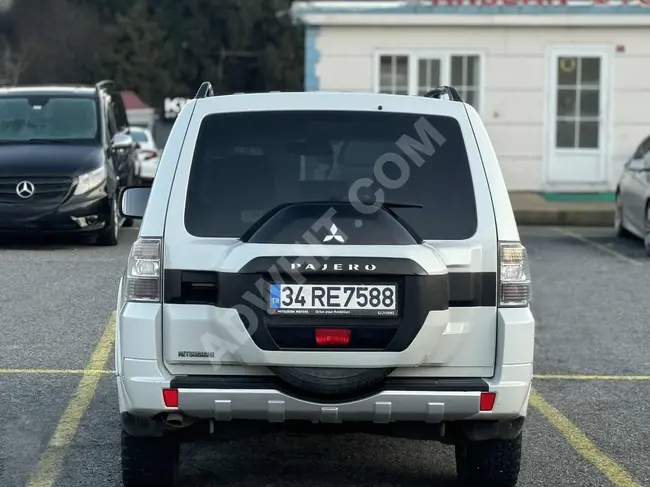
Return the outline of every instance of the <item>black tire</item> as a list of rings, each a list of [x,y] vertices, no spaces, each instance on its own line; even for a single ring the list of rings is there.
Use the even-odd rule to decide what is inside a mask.
[[[121,442],[122,450],[121,458],[122,466],[122,478],[124,487],[174,487],[178,481],[179,465],[179,443],[169,438],[141,437],[132,437],[122,430],[122,438]]]
[[[522,448],[522,437],[521,433],[515,439],[509,440],[498,439],[481,441],[475,441],[465,440],[456,445],[456,467],[459,484],[464,487],[516,487],[520,471]]]
[[[331,398],[359,395],[372,391],[395,369],[391,368],[363,369],[314,368],[275,367],[271,370],[283,381],[294,388],[312,395]]]
[[[108,223],[98,234],[95,239],[95,244],[102,246],[115,246],[118,244],[119,238],[120,219],[117,206],[117,199],[115,198],[109,202],[110,208],[108,219]]]
[[[615,199],[615,206],[614,227],[615,235],[620,238],[629,238],[631,235],[625,228],[622,222],[624,209],[618,192],[617,191]]]
[[[122,226],[126,228],[133,227],[134,223],[134,219],[130,218],[126,218],[124,221]]]
[[[643,239],[644,249],[647,256],[650,256],[650,203],[646,203],[644,214],[644,226]]]

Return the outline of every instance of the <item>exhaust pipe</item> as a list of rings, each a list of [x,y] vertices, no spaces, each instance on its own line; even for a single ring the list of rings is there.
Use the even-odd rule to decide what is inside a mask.
[[[179,428],[185,426],[189,423],[182,414],[175,412],[172,413],[168,413],[164,421],[168,425],[172,427]]]

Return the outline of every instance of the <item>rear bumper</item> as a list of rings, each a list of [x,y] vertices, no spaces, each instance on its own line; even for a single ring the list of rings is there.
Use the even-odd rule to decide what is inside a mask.
[[[139,175],[140,179],[151,182],[155,177],[158,167],[159,160],[157,158],[149,160],[139,162]]]
[[[374,423],[412,421],[417,422],[439,422],[459,420],[508,421],[526,416],[533,372],[534,331],[535,323],[529,309],[499,309],[498,328],[495,365],[485,374],[482,367],[471,369],[456,365],[422,364],[400,367],[388,377],[383,389],[365,397],[336,403],[329,403],[304,397],[276,382],[266,367],[255,364],[223,364],[184,366],[182,371],[170,372],[180,367],[164,363],[160,354],[165,340],[162,328],[163,307],[157,304],[142,303],[135,306],[129,302],[119,313],[117,319],[116,359],[118,391],[120,412],[143,418],[151,418],[162,413],[179,412],[191,417],[224,421],[239,419],[250,419],[271,422],[279,422],[295,420]],[[179,408],[169,408],[164,405],[162,391],[165,387],[178,389]],[[480,392],[496,392],[496,401],[491,411],[480,411]],[[363,358],[365,367],[386,366],[368,361]],[[192,320],[185,320],[186,326],[191,326]],[[460,375],[462,369],[467,375]]]
[[[510,365],[501,367],[499,377],[491,379],[445,379],[419,378],[412,380],[401,378],[388,382],[383,390],[369,396],[344,402],[326,403],[303,398],[276,387],[268,387],[273,381],[271,376],[248,377],[249,383],[236,382],[241,378],[224,376],[199,378],[163,378],[155,361],[134,360],[126,359],[122,365],[123,375],[117,377],[121,412],[137,416],[152,417],[163,412],[180,412],[189,417],[225,421],[240,419],[279,422],[298,420],[327,423],[350,422],[384,423],[406,421],[434,423],[459,420],[510,420],[526,416],[532,378],[532,364]],[[169,408],[164,405],[162,390],[169,387],[178,389],[179,408]],[[480,396],[482,392],[496,392],[496,401],[491,411],[479,411]]]
[[[277,390],[194,390],[180,389],[179,394],[179,409],[190,417],[207,418],[225,421],[236,419],[244,419],[277,422],[300,420],[325,423],[358,422],[386,423],[404,421],[439,423],[444,420],[469,419],[479,411],[479,392],[384,391],[369,398],[346,403],[320,404],[298,399]]]

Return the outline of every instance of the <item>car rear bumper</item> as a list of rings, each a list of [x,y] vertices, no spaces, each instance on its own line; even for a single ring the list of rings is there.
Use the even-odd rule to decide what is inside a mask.
[[[178,367],[164,362],[161,353],[164,340],[162,329],[163,306],[151,303],[127,303],[124,307],[118,301],[116,360],[120,412],[148,419],[162,413],[180,412],[192,417],[218,420],[241,419],[255,419],[263,421],[289,421],[294,419],[372,422],[475,420],[510,420],[526,416],[533,372],[534,333],[535,323],[528,308],[499,310],[499,330],[494,367],[485,373],[483,367],[466,368],[458,365],[420,364],[416,366],[400,366],[389,376],[382,389],[363,397],[336,403],[308,398],[278,382],[266,366],[222,363]],[[178,389],[179,408],[170,408],[164,404],[162,391],[167,388]],[[481,392],[496,392],[496,401],[491,411],[480,411]],[[363,361],[366,367],[386,366]]]
[[[157,364],[153,361],[127,359],[122,364],[124,376],[117,376],[121,411],[136,416],[151,417],[163,412],[179,412],[191,418],[212,419],[217,421],[252,420],[279,422],[298,420],[327,423],[352,422],[386,423],[404,421],[434,423],[458,420],[508,420],[526,416],[532,376],[532,364],[502,366],[499,377],[490,379],[436,379],[420,378],[410,381],[403,378],[387,383],[384,389],[369,396],[342,402],[325,402],[299,397],[295,394],[273,386],[273,376],[248,377],[248,384],[233,376],[165,379],[162,375],[153,377]],[[179,401],[178,408],[165,407],[162,391],[166,388],[177,388]],[[496,400],[491,411],[480,411],[480,396],[486,392],[496,393]]]
[[[432,423],[438,423],[446,420],[470,418],[478,412],[480,392],[402,391],[384,391],[369,398],[345,403],[323,404],[297,399],[277,390],[194,390],[180,389],[179,394],[179,409],[189,416],[222,420],[242,419],[281,422],[295,420],[305,420],[314,422],[329,423],[360,421],[378,423],[386,423],[398,421],[418,421]]]
[[[140,179],[148,181],[152,181],[155,177],[158,167],[159,160],[157,158],[149,160],[139,162],[139,174]]]
[[[22,235],[46,233],[81,233],[92,232],[103,228],[110,217],[110,207],[107,195],[104,194],[89,198],[73,198],[62,204],[56,206],[30,205],[0,205],[0,234],[18,234]]]

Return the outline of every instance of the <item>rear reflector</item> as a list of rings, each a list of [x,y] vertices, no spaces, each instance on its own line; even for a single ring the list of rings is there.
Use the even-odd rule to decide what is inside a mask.
[[[172,408],[178,407],[179,402],[178,399],[178,389],[163,389],[162,394],[163,392],[163,399],[166,407],[174,407]]]
[[[319,329],[321,328],[315,330],[315,336],[317,345],[322,346],[346,346],[350,343],[351,331],[348,329]]]
[[[496,397],[496,393],[492,392],[483,392],[480,396],[480,411],[492,411],[495,403]]]

